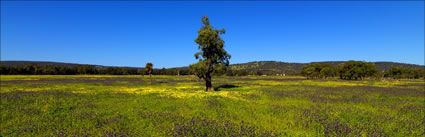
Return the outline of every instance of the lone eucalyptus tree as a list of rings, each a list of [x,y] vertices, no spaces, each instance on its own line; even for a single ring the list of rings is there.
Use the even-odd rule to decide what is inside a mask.
[[[150,75],[150,80],[152,85],[152,78],[153,64],[151,63],[147,63],[145,67],[145,71]]]
[[[227,53],[224,49],[224,40],[219,36],[225,33],[224,29],[219,30],[210,25],[208,17],[204,16],[201,20],[203,25],[198,32],[198,36],[195,41],[199,45],[198,48],[200,51],[195,54],[195,59],[199,59],[199,63],[202,67],[204,65],[205,68],[200,67],[204,72],[201,74],[206,83],[206,91],[215,91],[212,87],[212,74],[218,67],[223,66],[228,66],[231,55]]]

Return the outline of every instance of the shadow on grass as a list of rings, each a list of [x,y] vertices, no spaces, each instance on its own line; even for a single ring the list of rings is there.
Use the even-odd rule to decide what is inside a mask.
[[[221,90],[234,88],[241,87],[239,86],[229,84],[225,84],[223,85],[222,85],[215,87],[214,88],[215,91],[220,91]]]

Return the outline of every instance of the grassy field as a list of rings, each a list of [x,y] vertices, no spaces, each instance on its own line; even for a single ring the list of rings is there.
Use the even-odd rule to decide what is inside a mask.
[[[213,83],[217,92],[204,92],[204,83],[191,76],[154,76],[151,85],[148,77],[136,76],[82,75],[70,76],[9,76],[1,75],[1,115],[0,136],[177,136],[401,136],[425,136],[425,101],[424,80],[404,80],[392,82],[369,81],[346,81],[334,79],[328,80],[307,80],[302,77],[281,77],[269,76],[247,77],[215,77]]]

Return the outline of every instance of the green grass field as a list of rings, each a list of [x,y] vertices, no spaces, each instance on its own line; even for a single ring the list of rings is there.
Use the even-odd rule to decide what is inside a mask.
[[[204,92],[204,83],[193,76],[154,76],[151,84],[148,76],[119,76],[97,75],[55,76],[15,76],[1,75],[1,115],[0,136],[397,136],[401,137],[410,136],[425,136],[425,101],[424,80],[403,80],[391,82],[384,82],[368,80],[360,81],[347,81],[335,79],[325,80],[307,80],[302,77],[277,77],[273,76],[241,77],[214,77],[213,84],[217,92]]]

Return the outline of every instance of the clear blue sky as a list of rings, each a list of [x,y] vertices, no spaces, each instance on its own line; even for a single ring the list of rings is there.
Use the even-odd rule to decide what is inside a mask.
[[[225,41],[225,49],[232,55],[231,64],[268,60],[291,62],[339,61],[352,60],[375,61],[389,61],[418,64],[424,65],[424,2],[373,2],[369,1],[359,2],[283,2],[142,2],[83,2],[79,1],[69,2],[1,2],[1,60],[18,60],[51,61],[118,66],[130,66],[139,67],[144,66],[146,62],[152,62],[155,68],[186,66],[197,61],[193,55],[198,50],[194,40],[197,36],[197,31],[201,26],[201,16],[208,15],[212,25],[219,29],[225,28],[227,32],[223,37]]]

